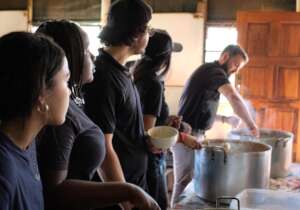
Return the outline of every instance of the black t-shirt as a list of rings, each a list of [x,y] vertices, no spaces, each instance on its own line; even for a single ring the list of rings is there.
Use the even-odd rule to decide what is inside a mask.
[[[36,157],[36,152],[35,143],[32,143],[28,149],[24,151],[19,148],[6,136],[0,132],[0,210],[40,210],[44,209],[43,193],[42,189],[42,185],[40,179]]]
[[[38,142],[38,157],[42,178],[45,173],[50,170],[54,171],[63,170],[68,170],[67,179],[91,180],[97,169],[103,161],[105,156],[105,143],[104,136],[100,128],[91,121],[85,114],[82,109],[75,104],[71,99],[66,117],[66,120],[62,126],[48,126],[39,134],[37,144]]]
[[[155,75],[144,75],[144,76],[140,78],[135,82],[140,95],[143,112],[144,115],[152,115],[156,117],[157,117],[156,125],[164,125],[169,115],[169,108],[165,100],[165,96],[164,92],[165,88],[164,86],[164,82],[159,80]]]
[[[215,119],[219,101],[220,94],[218,91],[219,87],[225,84],[229,83],[228,76],[226,72],[218,62],[214,62],[212,63],[207,63],[199,67],[192,75],[185,86],[183,94],[180,99],[179,111],[179,115],[183,115],[183,120],[191,125],[193,129],[207,130],[211,127]]]
[[[147,151],[144,138],[144,127],[140,101],[138,93],[128,69],[120,64],[110,55],[101,49],[95,63],[96,67],[96,71],[93,82],[85,86],[85,110],[89,117],[102,129],[105,134],[114,133],[113,146],[119,158],[126,180],[127,181],[144,187],[145,183],[145,175],[147,164]]]

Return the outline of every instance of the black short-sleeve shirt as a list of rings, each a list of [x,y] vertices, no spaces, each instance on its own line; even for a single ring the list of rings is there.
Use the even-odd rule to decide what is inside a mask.
[[[38,147],[38,157],[42,178],[45,173],[50,170],[56,171],[61,170],[68,170],[67,179],[91,180],[97,169],[101,164],[105,156],[105,145],[104,136],[100,128],[87,117],[81,108],[76,105],[71,99],[66,117],[66,120],[63,125],[57,126],[48,126],[39,134],[37,143]]]
[[[137,184],[143,187],[147,163],[147,151],[144,138],[144,130],[143,117],[141,109],[140,99],[135,85],[129,72],[129,70],[120,64],[109,54],[102,49],[101,48],[95,62],[96,70],[93,82],[85,86],[85,109],[88,116],[102,129],[105,134],[113,133],[113,146],[119,158],[126,180],[127,181]]]
[[[164,86],[164,82],[160,80],[154,75],[143,75],[142,77],[135,81],[138,90],[140,95],[143,113],[145,115],[152,115],[158,118],[157,119],[156,125],[164,125],[169,115],[169,108],[165,100],[165,96],[164,92],[165,88]]]
[[[4,134],[0,132],[0,210],[40,210],[44,209],[43,193],[42,186],[40,179],[36,157],[36,152],[35,143],[32,143],[29,148],[24,151],[19,148]]]
[[[217,61],[212,63],[207,63],[199,67],[192,75],[184,87],[184,91],[180,99],[179,111],[179,115],[183,115],[183,120],[191,125],[193,129],[207,130],[211,127],[215,119],[219,101],[220,95],[218,89],[223,85],[229,83],[228,74]]]

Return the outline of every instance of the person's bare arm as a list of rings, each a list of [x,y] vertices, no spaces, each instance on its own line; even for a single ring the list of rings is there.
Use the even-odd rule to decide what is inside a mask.
[[[240,118],[236,116],[232,115],[234,116],[229,116],[217,115],[216,117],[216,121],[223,123],[226,123],[230,125],[234,128],[238,127],[238,126],[240,123]]]
[[[106,155],[102,164],[101,169],[103,177],[105,181],[118,181],[125,182],[125,180],[122,168],[118,157],[113,147],[112,141],[113,137],[113,134],[105,134]]]
[[[151,128],[155,126],[157,118],[153,115],[144,115],[143,118],[144,123],[144,127],[145,131],[147,131]]]
[[[259,134],[259,132],[257,126],[251,116],[241,96],[240,95],[231,84],[227,84],[223,85],[217,90],[226,97],[231,105],[234,111],[245,123],[252,133],[253,135],[258,136]]]
[[[113,137],[113,134],[104,134],[105,139],[106,151],[106,155],[102,164],[101,169],[101,176],[104,180],[106,182],[117,181],[122,182],[126,182],[122,168],[118,157],[113,147],[112,141]],[[123,209],[126,210],[132,209],[130,203],[126,202],[122,202]]]
[[[153,209],[158,210],[159,208],[156,202],[140,188],[134,185],[126,183],[120,182],[112,182],[102,183],[70,179],[66,179],[67,174],[67,170],[60,170],[58,171],[48,170],[44,178],[43,182],[46,194],[45,198],[47,206],[55,209],[66,208],[75,208],[73,209],[82,208],[99,208],[115,204],[126,201],[137,207],[142,207],[146,209]]]

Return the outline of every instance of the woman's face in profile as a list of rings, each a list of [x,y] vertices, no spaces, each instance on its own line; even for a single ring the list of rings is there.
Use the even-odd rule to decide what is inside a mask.
[[[82,83],[84,84],[92,82],[94,78],[93,75],[95,67],[94,64],[94,56],[89,50],[89,40],[87,35],[81,28],[81,34],[84,45],[84,61],[82,79]]]
[[[59,125],[64,123],[69,104],[69,99],[71,92],[68,86],[68,81],[70,77],[70,71],[69,73],[68,63],[66,58],[64,58],[61,66],[60,69],[53,78],[53,85],[48,89],[46,89],[45,98],[45,103],[48,105],[49,109],[47,112],[46,120],[47,122],[45,123],[52,125]]]

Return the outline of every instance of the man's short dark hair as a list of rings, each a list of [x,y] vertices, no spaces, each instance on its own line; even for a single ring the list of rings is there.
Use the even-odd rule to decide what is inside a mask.
[[[63,63],[64,53],[62,49],[52,41],[46,37],[41,35],[36,35],[26,32],[13,32],[0,37],[0,87],[2,100],[0,100],[0,121],[5,122],[12,120],[19,119],[23,120],[29,117],[41,94],[46,88],[50,88],[54,85],[53,78],[60,69]]]
[[[243,49],[238,45],[228,45],[223,51],[221,54],[228,53],[230,57],[230,58],[235,56],[237,55],[241,55],[243,59],[244,59],[246,63],[250,60],[249,59],[248,55],[244,49]]]
[[[143,0],[118,0],[113,2],[110,8],[108,16],[107,23],[103,28],[99,36],[99,37],[104,44],[108,46],[118,46],[123,44],[127,45],[131,45],[136,37],[140,34],[145,32],[147,28],[147,24],[150,20],[152,16],[152,10],[150,6]]]

